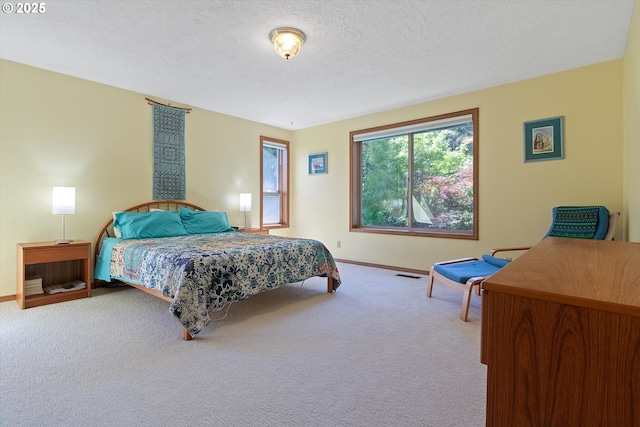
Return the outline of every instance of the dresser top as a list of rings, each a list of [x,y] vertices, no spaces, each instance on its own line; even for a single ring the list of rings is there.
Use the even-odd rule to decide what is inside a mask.
[[[483,289],[531,298],[631,315],[640,317],[640,243],[590,240],[548,237],[489,278],[483,284]]]

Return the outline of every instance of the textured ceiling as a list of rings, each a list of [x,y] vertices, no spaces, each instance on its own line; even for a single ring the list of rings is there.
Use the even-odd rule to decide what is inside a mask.
[[[2,58],[122,88],[174,103],[202,108],[287,129],[299,129],[610,60],[623,57],[634,0],[496,0],[234,0],[168,1],[158,0],[106,1],[48,0],[43,14],[0,13],[0,54]],[[269,31],[280,26],[297,27],[308,35],[299,56],[287,62],[276,54],[268,38]]]

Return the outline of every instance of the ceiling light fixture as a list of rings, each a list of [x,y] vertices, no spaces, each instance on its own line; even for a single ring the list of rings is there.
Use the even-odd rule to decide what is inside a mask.
[[[295,57],[299,52],[302,45],[306,39],[305,33],[297,29],[288,27],[280,27],[282,28],[277,28],[271,31],[269,35],[270,39],[273,43],[276,51],[280,56],[288,60]]]

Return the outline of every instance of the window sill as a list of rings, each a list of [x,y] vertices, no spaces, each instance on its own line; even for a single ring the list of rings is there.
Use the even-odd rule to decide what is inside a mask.
[[[428,237],[458,239],[473,240],[479,240],[478,236],[471,233],[456,233],[449,231],[439,231],[429,230],[421,231],[409,230],[368,227],[350,227],[350,232],[368,233],[375,234],[384,234],[404,236]]]

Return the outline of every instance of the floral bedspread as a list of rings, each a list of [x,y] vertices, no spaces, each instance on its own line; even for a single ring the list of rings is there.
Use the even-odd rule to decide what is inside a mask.
[[[176,316],[191,335],[197,334],[210,320],[209,311],[221,308],[231,302],[245,299],[254,294],[315,276],[331,276],[334,280],[334,290],[340,285],[341,280],[333,256],[323,244],[315,240],[286,238],[277,236],[233,232],[149,239],[124,240],[113,246],[110,268],[110,273],[112,277],[161,291],[162,295],[174,299],[169,310]]]

